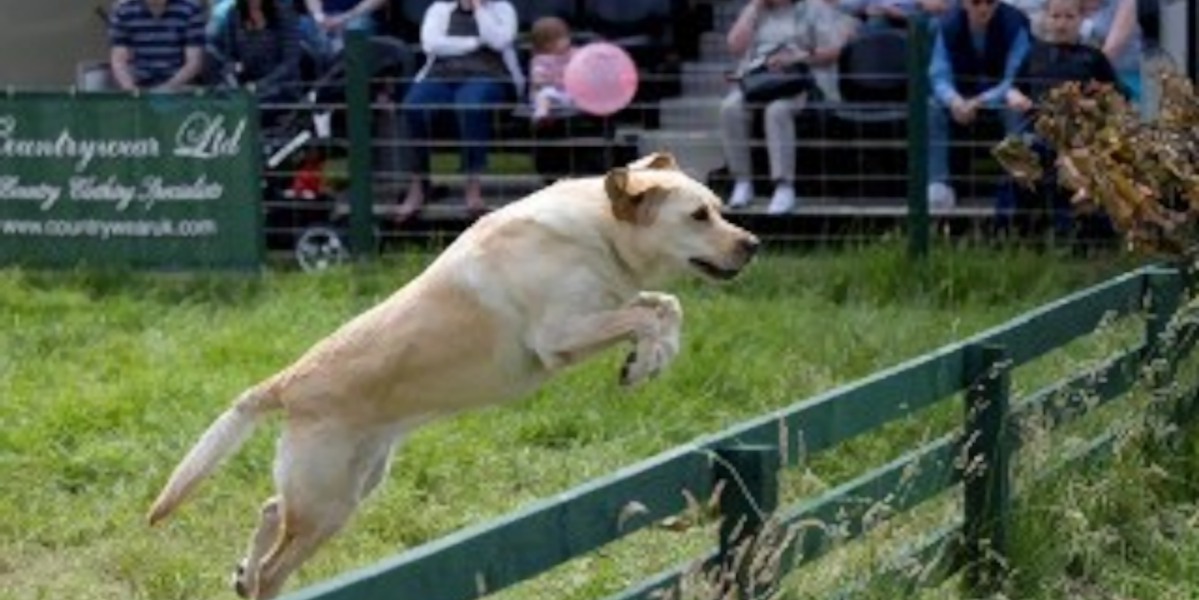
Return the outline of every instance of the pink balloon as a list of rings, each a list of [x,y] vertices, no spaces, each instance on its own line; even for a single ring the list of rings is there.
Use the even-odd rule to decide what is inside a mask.
[[[632,101],[638,86],[638,75],[636,65],[628,54],[621,47],[605,42],[595,42],[586,45],[576,51],[567,66],[565,73],[565,88],[577,107],[584,112],[599,116],[607,116],[624,108]]]

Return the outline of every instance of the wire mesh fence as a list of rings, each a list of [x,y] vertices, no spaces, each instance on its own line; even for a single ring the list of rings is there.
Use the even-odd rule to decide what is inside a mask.
[[[684,169],[728,201],[735,200],[739,181],[748,182],[749,195],[729,203],[726,213],[772,238],[836,243],[900,229],[913,206],[931,209],[935,230],[986,235],[1018,221],[1018,234],[1069,233],[1079,228],[1057,188],[1013,186],[990,151],[1006,133],[1002,111],[981,111],[977,122],[965,128],[944,117],[944,108],[930,101],[921,120],[913,119],[912,82],[927,76],[927,57],[912,51],[913,35],[929,35],[918,28],[864,27],[842,48],[833,89],[814,89],[801,99],[787,98],[784,105],[738,101],[739,83],[730,75],[737,65],[723,38],[741,3],[725,1],[647,3],[642,20],[600,37],[597,17],[581,17],[570,12],[589,3],[566,0],[548,8],[537,2],[517,2],[524,33],[540,13],[574,18],[576,45],[607,37],[625,45],[639,67],[639,89],[630,106],[603,118],[568,110],[535,120],[527,91],[505,83],[483,101],[451,97],[412,99],[425,60],[416,26],[427,2],[404,3],[383,32],[348,45],[340,56],[320,69],[310,67],[281,93],[259,94],[252,153],[260,177],[261,221],[267,249],[294,254],[304,266],[320,266],[349,257],[352,206],[370,206],[369,239],[380,244],[452,237],[486,209],[497,209],[563,177],[596,176],[652,151],[671,151]],[[913,169],[925,169],[939,144],[929,132],[938,122],[948,129],[944,184],[953,191],[947,203],[935,177],[912,180]],[[518,61],[527,68],[531,52],[522,34]],[[780,185],[790,184],[794,200],[779,196]],[[1088,233],[1097,239],[1112,236],[1095,226]],[[365,135],[355,140],[353,123],[362,124]]]

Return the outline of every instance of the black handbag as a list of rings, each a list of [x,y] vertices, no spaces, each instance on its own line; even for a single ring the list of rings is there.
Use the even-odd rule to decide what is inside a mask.
[[[748,103],[767,103],[782,98],[793,97],[810,90],[814,82],[810,67],[806,63],[796,62],[787,65],[778,70],[770,70],[764,65],[745,73],[740,79],[740,86],[744,99]]]

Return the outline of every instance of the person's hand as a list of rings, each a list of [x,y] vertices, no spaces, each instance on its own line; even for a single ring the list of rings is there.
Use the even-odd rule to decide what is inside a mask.
[[[949,6],[947,0],[917,0],[917,6],[923,11],[931,13],[940,13],[946,11]]]
[[[765,61],[765,64],[768,70],[773,71],[779,71],[790,62],[788,57],[784,56],[785,52],[778,52],[767,57]]]
[[[968,125],[974,120],[977,108],[977,101],[973,99],[968,100],[959,96],[952,101],[950,107],[951,114],[955,121],[962,125]]]
[[[350,18],[350,13],[342,13],[332,16],[323,16],[323,20],[319,21],[318,22],[322,30],[329,32],[337,32],[342,30],[348,22]]]
[[[772,71],[778,71],[791,64],[805,60],[808,56],[806,52],[791,48],[780,50],[768,56],[765,62],[766,67]]]
[[[1022,113],[1027,112],[1032,109],[1033,105],[1032,100],[1022,93],[1014,90],[1007,98],[1007,103],[1010,108]]]

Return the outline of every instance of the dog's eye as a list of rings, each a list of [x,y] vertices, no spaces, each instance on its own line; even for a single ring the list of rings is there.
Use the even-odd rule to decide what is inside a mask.
[[[697,209],[691,213],[691,218],[697,221],[701,222],[705,222],[710,220],[710,213],[708,207],[702,207]]]

